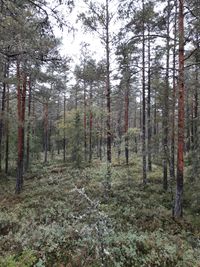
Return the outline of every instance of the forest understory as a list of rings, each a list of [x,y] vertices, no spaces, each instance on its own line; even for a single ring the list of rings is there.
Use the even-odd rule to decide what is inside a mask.
[[[177,220],[172,218],[173,187],[176,181],[172,181],[168,191],[164,192],[162,188],[162,167],[153,164],[153,170],[149,174],[147,186],[143,186],[141,173],[142,163],[141,159],[134,155],[128,166],[123,162],[113,161],[111,169],[111,189],[109,193],[109,199],[105,197],[105,184],[107,169],[106,163],[102,163],[95,159],[91,165],[82,169],[75,169],[68,163],[63,164],[59,160],[45,164],[38,164],[32,165],[32,169],[25,176],[25,183],[23,192],[19,195],[14,195],[15,177],[10,176],[1,181],[0,194],[0,267],[55,267],[98,267],[103,266],[112,267],[145,267],[149,266],[172,267],[178,266],[183,267],[195,267],[200,266],[200,246],[199,239],[200,231],[199,208],[200,190],[199,185],[193,184],[194,190],[191,191],[191,180],[186,181],[184,196],[184,218]]]

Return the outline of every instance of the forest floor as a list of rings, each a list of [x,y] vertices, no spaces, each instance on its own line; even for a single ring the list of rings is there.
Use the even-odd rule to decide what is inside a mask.
[[[58,162],[45,165],[36,165],[32,167],[32,171],[25,176],[24,189],[20,195],[13,194],[15,181],[13,176],[1,181],[0,188],[0,267],[45,267],[98,267],[103,266],[112,267],[165,267],[196,267],[200,266],[200,187],[186,183],[184,201],[184,217],[180,220],[173,220],[171,208],[173,200],[171,190],[165,193],[162,189],[162,173],[160,167],[153,165],[153,169],[148,178],[148,185],[143,188],[141,172],[142,168],[140,160],[136,158],[128,167],[124,164],[113,164],[111,171],[112,175],[112,187],[109,199],[105,199],[104,183],[107,171],[106,164],[95,161],[92,166],[79,170],[74,169]]]

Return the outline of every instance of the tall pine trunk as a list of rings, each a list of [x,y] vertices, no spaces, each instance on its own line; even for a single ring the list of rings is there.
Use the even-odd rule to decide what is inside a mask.
[[[108,0],[106,0],[106,91],[107,109],[107,162],[110,163],[111,163],[111,97],[110,78],[110,50],[109,43],[110,45],[109,34],[109,19],[110,21],[109,14],[109,9]]]
[[[2,163],[3,145],[2,147],[3,143],[3,139],[5,124],[5,109],[6,93],[6,85],[7,69],[7,63],[5,63],[4,66],[3,84],[2,99],[1,108],[0,125],[0,173],[2,170]]]
[[[48,152],[49,140],[48,136],[49,138],[48,130],[49,126],[48,128],[48,102],[47,102],[45,103],[44,104],[44,163],[47,163],[48,157]]]
[[[25,109],[26,89],[27,77],[25,73],[24,72],[22,76],[20,70],[20,63],[18,59],[17,62],[17,95],[18,123],[18,151],[17,168],[17,172],[16,187],[15,191],[17,195],[21,192],[23,185],[23,170],[24,152],[24,136],[25,116]],[[22,81],[22,86],[21,83],[21,79]]]
[[[66,121],[66,98],[64,95],[64,107],[63,122],[64,126],[63,131],[63,160],[65,163],[66,159],[66,131],[65,127]]]
[[[31,110],[32,96],[31,79],[29,76],[28,87],[29,94],[28,97],[28,114],[27,114],[28,116],[27,131],[26,149],[26,162],[25,169],[28,170],[30,161],[30,142],[31,126]]]
[[[179,0],[179,14],[178,18],[179,24],[179,66],[178,87],[178,143],[177,164],[177,171],[176,192],[175,203],[174,212],[174,216],[177,218],[182,217],[183,211],[182,212],[183,198],[183,189],[184,167],[184,0]]]
[[[87,117],[86,113],[87,111],[87,107],[86,92],[86,83],[84,80],[84,149],[85,161],[87,161]]]
[[[170,27],[170,1],[168,0],[167,9],[167,33],[166,53],[166,69],[165,82],[164,97],[163,120],[163,189],[166,190],[168,189],[168,162],[169,158],[168,151],[168,139],[169,125],[168,127],[169,119],[169,74],[169,70],[170,50],[170,45],[169,41]]]
[[[174,35],[173,54],[173,83],[172,102],[172,115],[171,122],[172,120],[171,138],[171,151],[170,170],[170,176],[173,178],[175,178],[175,116],[176,98],[176,90],[177,86],[176,77],[176,51],[177,39],[176,41],[177,35],[177,12],[178,6],[177,0],[174,0],[175,9],[174,26]]]
[[[9,97],[10,93],[9,84],[7,84],[7,89],[6,106],[6,111],[7,115],[6,122],[6,139],[5,143],[6,141],[5,154],[5,173],[8,174],[9,158],[9,138],[10,140],[9,133],[9,110],[10,112],[9,103]]]
[[[89,160],[90,164],[92,160],[92,133],[93,121],[92,106],[92,84],[90,84],[90,105],[89,120]]]
[[[143,26],[142,39],[142,147],[143,165],[143,183],[144,185],[147,183],[147,179],[146,160],[146,103],[145,84],[145,25],[144,18],[143,16],[142,28]],[[144,12],[144,0],[142,1],[143,9],[143,14]],[[144,17],[144,14],[143,15]]]
[[[124,128],[125,134],[125,155],[126,163],[128,166],[129,160],[129,140],[128,135],[129,119],[129,81],[130,80],[126,81],[126,85],[125,98],[125,124]]]
[[[148,27],[148,88],[147,105],[147,121],[148,127],[147,125],[148,131],[148,171],[152,171],[152,149],[151,140],[152,134],[151,117],[151,63],[150,65],[151,59],[151,45],[150,34],[150,30]]]

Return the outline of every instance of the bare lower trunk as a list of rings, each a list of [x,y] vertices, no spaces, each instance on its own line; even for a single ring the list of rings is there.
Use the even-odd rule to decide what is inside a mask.
[[[163,189],[166,190],[168,189],[168,163],[169,159],[168,148],[168,141],[169,135],[168,137],[169,127],[168,125],[169,121],[169,74],[169,70],[170,50],[169,36],[170,26],[170,1],[168,0],[167,11],[167,34],[166,53],[167,53],[166,58],[166,71],[165,80],[164,99],[163,118]]]
[[[150,66],[151,58],[151,41],[149,36],[148,41],[148,89],[147,106],[147,112],[148,134],[148,171],[152,171],[152,152],[151,138],[152,134],[151,119],[151,64]],[[150,35],[150,31],[148,28],[148,35]]]
[[[48,139],[48,103],[47,101],[44,105],[44,163],[47,163],[48,159],[48,144],[49,146],[48,142],[49,144]]]
[[[0,173],[2,170],[2,159],[3,149],[2,145],[3,143],[3,139],[5,124],[5,117],[4,119],[5,113],[4,115],[5,111],[5,107],[6,95],[6,82],[5,80],[7,76],[7,63],[5,63],[4,66],[4,79],[3,84],[2,101],[1,111],[0,122]]]
[[[108,4],[108,0],[106,0],[106,90],[107,108],[107,162],[110,163],[111,163],[111,96],[110,79],[110,53],[109,42],[110,44],[109,37],[109,17]]]
[[[84,147],[85,161],[87,161],[87,119],[86,115],[87,109],[86,92],[86,84],[84,80]]]
[[[26,170],[28,170],[30,161],[30,142],[31,126],[31,106],[32,98],[31,81],[29,76],[28,86],[29,88],[28,87],[29,92],[28,103],[28,119],[27,132],[26,149]]]
[[[65,127],[66,121],[66,98],[64,95],[64,113],[63,118],[64,128],[63,132],[64,130],[63,137],[63,160],[65,163],[66,159],[66,131]]]
[[[175,115],[176,97],[176,86],[177,88],[176,81],[176,50],[177,40],[176,42],[177,34],[177,0],[174,1],[175,9],[175,16],[174,21],[175,19],[174,26],[174,38],[173,57],[173,84],[172,103],[172,116],[171,120],[172,120],[171,139],[171,153],[170,170],[170,176],[173,178],[175,178]]]
[[[177,175],[176,194],[174,212],[174,216],[178,218],[183,216],[183,206],[182,208],[183,202],[183,193],[184,161],[184,0],[179,0],[179,75],[178,86],[179,90],[178,95],[178,145],[177,166]]]
[[[143,29],[142,48],[142,119],[142,146],[143,164],[143,183],[144,185],[147,183],[147,179],[146,160],[146,105],[145,86],[145,30],[144,19],[143,22]],[[143,13],[144,11],[144,0],[142,1],[143,7]]]
[[[26,91],[26,87],[27,79],[26,74],[21,75],[20,70],[20,64],[18,59],[17,61],[17,79],[18,83],[17,88],[17,94],[18,106],[17,104],[18,112],[18,151],[17,170],[16,188],[15,190],[16,194],[20,193],[23,187],[23,173],[24,147],[24,134],[25,114],[25,107]],[[22,78],[23,83],[21,87],[21,80]]]
[[[129,86],[128,82],[129,83],[128,81],[126,87],[125,100],[125,154],[126,162],[127,166],[129,162],[129,143],[128,132],[129,116]]]
[[[6,125],[6,143],[5,158],[5,173],[8,174],[9,157],[9,93],[10,95],[9,89],[9,85],[7,85],[7,92],[6,107],[7,114]]]
[[[92,106],[92,85],[90,85],[90,112],[89,117],[90,115],[89,122],[89,161],[91,164],[92,158],[92,133],[93,121]]]

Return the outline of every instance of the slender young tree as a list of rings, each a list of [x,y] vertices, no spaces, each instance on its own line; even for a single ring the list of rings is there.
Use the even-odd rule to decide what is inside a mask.
[[[142,0],[143,19],[142,20],[142,141],[143,167],[143,184],[146,185],[147,181],[147,174],[146,157],[146,96],[145,89],[146,91],[145,76],[145,30],[144,11],[144,0]]]
[[[171,119],[172,123],[171,136],[171,152],[170,169],[170,176],[173,178],[175,178],[175,115],[176,97],[177,80],[176,77],[176,58],[177,34],[177,13],[178,5],[177,0],[174,0],[175,13],[174,18],[174,34],[173,53],[173,83],[172,102],[172,112]]]
[[[148,171],[152,171],[152,143],[151,145],[152,139],[151,141],[152,134],[151,117],[151,47],[150,30],[150,26],[148,26],[148,87],[147,104],[147,119],[148,137],[148,145],[147,143],[148,151]]]
[[[63,107],[64,105],[63,118],[63,123],[64,125],[63,128],[64,126],[63,131],[63,160],[65,163],[66,159],[66,127],[65,129],[66,125],[66,96],[64,96],[64,100]]]
[[[9,84],[7,84],[7,88],[6,105],[6,111],[7,115],[6,122],[6,139],[5,156],[5,173],[8,174],[9,164],[9,149],[10,133],[10,125],[9,121],[10,105],[10,88]],[[9,72],[8,75],[9,77]]]
[[[168,185],[168,167],[169,155],[168,151],[169,125],[169,79],[169,73],[170,53],[170,35],[169,37],[170,31],[170,13],[171,15],[170,6],[170,1],[168,0],[167,5],[167,15],[166,22],[167,26],[166,35],[166,68],[165,81],[164,94],[163,101],[164,105],[163,110],[163,189],[167,191]]]
[[[49,117],[48,119],[49,107],[48,109],[49,105],[47,100],[43,105],[44,105],[44,163],[47,163],[48,159],[48,155],[49,139]]]

